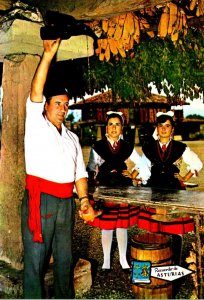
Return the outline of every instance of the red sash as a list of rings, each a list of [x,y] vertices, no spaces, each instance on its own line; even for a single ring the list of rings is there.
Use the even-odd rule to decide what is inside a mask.
[[[73,192],[74,182],[68,183],[58,183],[46,180],[35,176],[29,175],[27,173],[26,178],[26,189],[28,190],[29,196],[29,210],[28,225],[29,229],[33,235],[33,241],[36,242],[43,243],[41,224],[40,203],[40,195],[42,192],[56,197],[63,198],[69,198],[73,196]]]

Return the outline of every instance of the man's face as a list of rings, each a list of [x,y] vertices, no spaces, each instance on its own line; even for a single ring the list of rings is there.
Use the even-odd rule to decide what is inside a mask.
[[[48,120],[55,126],[59,129],[61,128],[61,125],[65,118],[68,112],[68,100],[69,100],[67,95],[56,95],[58,96],[53,96],[50,100],[49,105],[46,101],[45,106],[45,114]]]
[[[108,121],[107,128],[107,133],[109,138],[115,141],[119,140],[118,139],[120,134],[122,134],[122,125],[120,119],[116,117],[112,118],[111,117]]]
[[[173,128],[171,124],[170,120],[167,120],[167,121],[163,123],[159,123],[157,126],[158,136],[159,134],[160,138],[170,138]]]

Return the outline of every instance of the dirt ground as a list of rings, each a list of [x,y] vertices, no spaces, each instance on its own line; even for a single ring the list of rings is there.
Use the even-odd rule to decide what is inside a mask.
[[[135,299],[135,296],[132,290],[131,278],[131,274],[125,274],[122,270],[119,261],[119,256],[116,237],[114,236],[112,247],[111,263],[112,271],[109,273],[102,273],[101,268],[103,261],[103,256],[101,244],[101,231],[97,228],[92,228],[85,224],[76,216],[75,232],[74,237],[74,255],[75,259],[82,258],[91,262],[93,283],[90,291],[83,295],[83,299]],[[178,280],[173,286],[175,293],[172,299],[190,299],[194,287],[192,279],[189,275]],[[185,235],[183,238],[183,249],[181,267],[188,268],[185,259],[189,254],[189,252],[192,248],[191,243],[196,240],[194,235]],[[129,262],[131,262],[131,238],[136,234],[142,234],[146,231],[139,230],[135,225],[128,230],[129,239],[127,257]],[[81,297],[76,295],[76,299],[80,299]]]
[[[76,214],[76,221],[74,235],[74,253],[76,261],[80,257],[89,260],[92,266],[93,283],[90,291],[83,295],[83,299],[134,299],[135,297],[132,290],[132,285],[130,281],[132,275],[128,274],[124,274],[119,263],[119,257],[116,238],[114,237],[112,248],[112,271],[105,275],[100,269],[103,262],[103,256],[101,244],[101,233],[100,229],[87,226]],[[174,299],[190,299],[194,285],[191,276],[186,276],[181,279],[177,280],[177,282],[173,284],[175,290]],[[183,245],[181,266],[185,268],[188,267],[185,260],[192,248],[191,244],[195,239],[195,234],[188,234],[183,236]],[[185,142],[192,150],[196,152],[204,163],[204,141]],[[200,177],[190,179],[190,182],[198,183],[198,187],[193,188],[189,188],[189,191],[194,190],[204,191],[204,167],[198,176]],[[127,256],[130,263],[131,260],[131,237],[139,233],[145,233],[136,227],[138,226],[133,226],[128,231],[129,239]],[[90,148],[90,147],[84,147],[83,149],[84,159],[87,164]],[[141,154],[141,147],[137,146],[136,149]],[[185,173],[185,163],[182,167]],[[129,163],[129,167],[131,167],[131,163]]]

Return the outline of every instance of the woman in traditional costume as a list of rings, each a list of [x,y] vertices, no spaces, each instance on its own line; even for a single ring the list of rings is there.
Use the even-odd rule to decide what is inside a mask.
[[[195,152],[194,152],[183,142],[173,140],[174,127],[173,112],[171,111],[166,113],[160,112],[157,113],[157,119],[156,128],[151,139],[145,142],[142,147],[143,153],[142,157],[144,165],[148,165],[148,168],[141,168],[140,176],[146,184],[142,186],[152,187],[152,193],[156,192],[157,188],[162,189],[165,194],[165,189],[178,190],[184,190],[187,181],[192,177],[198,176],[198,173],[201,169],[203,164]],[[138,217],[138,226],[143,229],[147,230],[151,232],[164,233],[176,235],[174,237],[174,241],[178,241],[173,245],[176,249],[174,253],[179,252],[181,241],[180,235],[194,231],[194,221],[192,217],[186,216],[170,219],[162,212],[163,215],[158,216],[158,210],[149,208],[141,208]],[[187,172],[185,175],[181,175],[180,170],[182,160],[187,164]],[[180,261],[180,256],[175,256],[175,261],[179,263]]]
[[[132,185],[132,180],[135,179],[135,174],[138,174],[140,169],[141,157],[136,151],[133,145],[126,141],[122,138],[123,124],[123,117],[121,112],[115,112],[109,111],[107,115],[106,136],[102,139],[94,144],[91,150],[87,169],[89,173],[89,177],[93,179],[95,184],[98,185],[112,187],[116,187],[121,186],[121,189]],[[127,230],[129,226],[135,225],[137,222],[138,207],[131,206],[127,204],[104,203],[103,213],[92,222],[88,222],[89,225],[101,228],[102,232],[102,245],[104,257],[103,256],[104,262],[103,260],[102,270],[110,270],[111,266],[110,256],[114,230],[116,231],[116,235],[119,251],[119,257],[121,266],[124,272],[128,272],[130,267],[127,260],[126,254],[127,250],[128,236]],[[127,169],[126,160],[129,159],[135,164],[135,171],[130,174],[130,178],[126,177]]]

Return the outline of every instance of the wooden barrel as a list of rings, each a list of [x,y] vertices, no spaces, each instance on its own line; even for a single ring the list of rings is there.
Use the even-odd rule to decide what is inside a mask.
[[[145,233],[147,234],[136,235],[132,237],[131,242],[131,255],[134,260],[141,261],[150,261],[153,268],[154,266],[171,265],[172,263],[172,258],[171,239],[169,236],[161,234],[157,234]],[[151,277],[151,283],[137,283],[132,285],[132,289],[136,299],[172,299],[172,283],[158,278]]]

